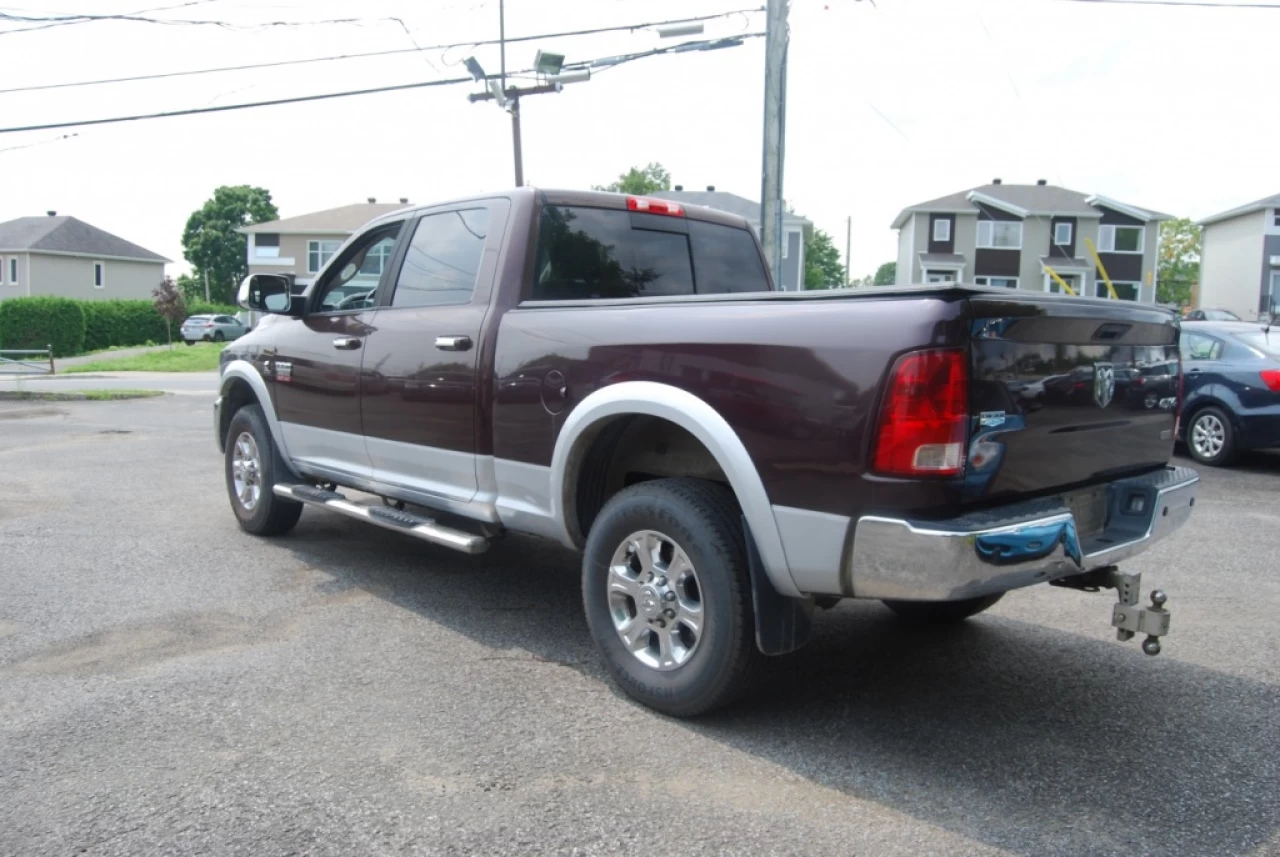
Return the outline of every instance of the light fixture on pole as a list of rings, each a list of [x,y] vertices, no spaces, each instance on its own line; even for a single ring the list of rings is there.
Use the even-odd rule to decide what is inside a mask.
[[[534,67],[535,73],[542,77],[550,77],[559,74],[562,70],[565,58],[563,54],[552,53],[547,51],[540,50],[535,54]]]
[[[486,73],[474,56],[464,59],[464,64],[468,71],[477,82],[486,79]]]

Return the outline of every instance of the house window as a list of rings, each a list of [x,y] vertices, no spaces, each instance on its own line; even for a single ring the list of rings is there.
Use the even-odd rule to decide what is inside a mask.
[[[1117,297],[1123,300],[1138,301],[1140,293],[1140,284],[1136,282],[1112,281]],[[1095,293],[1097,297],[1108,298],[1110,294],[1105,281],[1098,279],[1095,285]]]
[[[926,270],[925,275],[926,283],[952,283],[957,281],[956,272],[950,271]]]
[[[360,267],[359,273],[363,276],[379,278],[390,259],[395,246],[395,241],[384,241],[377,244],[368,251]]]
[[[974,280],[975,285],[1015,289],[1019,287],[1019,278],[997,277],[975,277]]]
[[[1055,224],[1054,229],[1054,244],[1057,246],[1069,246],[1072,241],[1072,233],[1073,231],[1072,224],[1068,222],[1060,222]]]
[[[7,260],[8,274],[7,281],[9,285],[19,285],[19,275],[18,264],[19,260],[16,258],[10,258]]]
[[[1273,224],[1278,227],[1280,227],[1280,208],[1273,210]]]
[[[267,233],[260,233],[255,236],[255,256],[258,258],[278,258],[280,254],[280,238],[279,234]]]
[[[977,238],[976,247],[985,249],[1021,249],[1022,241],[1022,221],[979,221],[977,227]]]
[[[318,273],[337,252],[343,242],[336,240],[317,240],[308,242],[308,273]]]
[[[1145,228],[1140,226],[1101,225],[1099,231],[1099,240],[1098,249],[1102,252],[1107,252],[1141,254],[1144,248],[1144,236]]]
[[[933,240],[936,242],[949,242],[951,239],[951,222],[949,218],[939,218],[933,221]]]
[[[104,288],[105,282],[105,263],[99,261],[93,263],[94,271],[94,288]]]

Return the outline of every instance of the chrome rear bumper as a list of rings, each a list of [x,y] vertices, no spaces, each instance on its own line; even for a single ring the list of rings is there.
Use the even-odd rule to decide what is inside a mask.
[[[1081,538],[1074,515],[1060,498],[1048,498],[976,513],[945,521],[918,521],[872,516],[863,516],[857,521],[851,556],[851,588],[856,597],[913,600],[959,600],[1001,592],[1113,565],[1137,554],[1174,532],[1189,518],[1196,496],[1199,475],[1187,468],[1171,466],[1144,476],[1113,481],[1106,486],[1106,523],[1101,532]]]

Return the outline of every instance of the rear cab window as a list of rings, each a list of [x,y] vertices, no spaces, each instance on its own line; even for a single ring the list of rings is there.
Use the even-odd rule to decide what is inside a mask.
[[[754,236],[748,230],[680,217],[580,206],[546,205],[541,214],[532,286],[527,297],[533,300],[572,300],[649,297],[764,291],[771,289]]]

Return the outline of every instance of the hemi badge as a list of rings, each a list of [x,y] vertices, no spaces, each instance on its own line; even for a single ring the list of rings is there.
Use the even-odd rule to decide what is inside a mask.
[[[997,427],[1004,424],[1007,418],[1007,413],[1003,411],[989,411],[985,412],[981,412],[979,422],[981,427]]]

